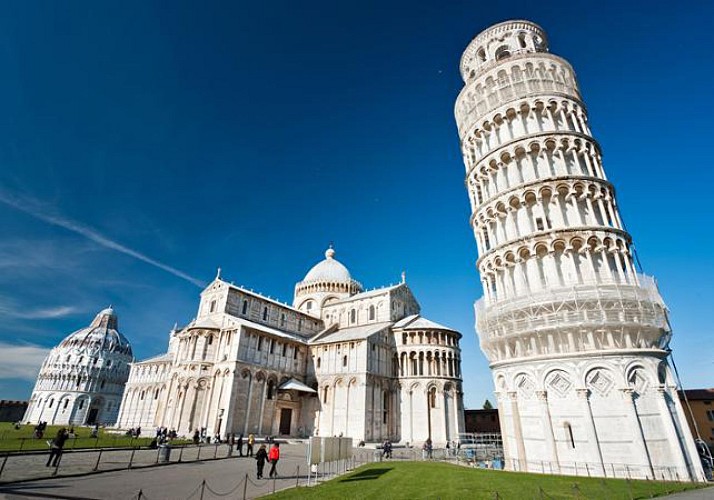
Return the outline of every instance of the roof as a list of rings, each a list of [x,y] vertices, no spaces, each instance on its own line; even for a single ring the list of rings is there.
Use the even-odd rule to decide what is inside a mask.
[[[381,322],[361,326],[338,329],[327,329],[311,339],[309,344],[314,344],[340,342],[358,340],[362,340],[382,330],[391,326],[392,322]]]
[[[94,351],[100,351],[118,353],[128,358],[132,358],[132,350],[129,341],[118,330],[118,318],[113,308],[109,307],[99,312],[89,326],[78,330],[68,335],[55,349],[88,349]]]
[[[346,282],[350,282],[352,278],[347,268],[341,263],[334,258],[335,251],[330,247],[325,253],[325,259],[314,266],[310,269],[303,280],[304,282],[317,281]]]
[[[327,305],[331,306],[337,304],[368,298],[390,292],[405,284],[399,284],[397,285],[392,285],[363,292],[332,302]]]
[[[694,400],[714,400],[714,388],[710,388],[706,389],[702,389],[678,390],[681,399],[683,393],[686,395],[687,399]]]
[[[221,328],[219,324],[211,318],[207,317],[203,317],[196,320],[191,321],[184,329],[194,328],[217,329]]]
[[[229,315],[233,321],[241,325],[273,335],[279,337],[305,343],[306,339],[305,338],[295,334],[290,334],[276,329],[235,316]]]
[[[292,378],[282,384],[278,388],[278,390],[296,390],[301,392],[314,393],[318,392],[307,386],[301,382],[293,378]]]
[[[168,353],[164,353],[141,361],[134,363],[135,364],[150,363],[163,362],[170,362],[174,360],[174,355]]]
[[[416,315],[407,316],[394,324],[394,328],[426,330],[430,329],[445,330],[457,332],[454,329],[441,325],[416,314]]]

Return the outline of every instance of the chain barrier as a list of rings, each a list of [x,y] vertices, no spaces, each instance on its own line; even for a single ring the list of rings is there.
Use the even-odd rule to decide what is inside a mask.
[[[248,477],[246,473],[246,477],[242,480],[233,488],[227,492],[225,493],[220,493],[214,490],[209,486],[207,482],[203,481],[205,482],[206,489],[214,495],[218,497],[223,497],[231,495],[235,492],[242,486]]]

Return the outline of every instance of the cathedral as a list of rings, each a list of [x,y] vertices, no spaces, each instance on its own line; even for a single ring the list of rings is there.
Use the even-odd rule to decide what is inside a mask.
[[[457,439],[464,426],[459,342],[462,334],[420,316],[420,306],[403,278],[399,284],[367,291],[335,257],[335,251],[329,247],[323,260],[314,266],[296,286],[292,307],[223,280],[219,274],[201,293],[196,318],[187,325],[170,331],[167,353],[132,364],[117,421],[120,428],[165,426],[185,435],[202,428],[212,435],[249,434],[292,437],[325,436],[351,436],[355,441],[420,443],[430,438],[436,445]]]

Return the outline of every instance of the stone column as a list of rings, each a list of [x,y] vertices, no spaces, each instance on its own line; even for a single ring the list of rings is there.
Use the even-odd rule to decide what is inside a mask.
[[[657,396],[658,404],[668,442],[674,459],[672,466],[676,468],[679,478],[683,479],[688,477],[693,480],[690,475],[690,469],[685,461],[686,451],[682,449],[682,445],[680,437],[676,429],[673,421],[671,412],[666,400],[666,396],[667,392],[665,387],[661,385],[657,389]],[[668,479],[675,479],[675,477],[667,478]]]
[[[560,470],[557,448],[552,423],[552,419],[550,414],[547,396],[547,391],[536,391],[536,395],[539,402],[541,413],[541,418],[544,431],[547,450],[549,451],[551,466],[557,466],[558,473]]]
[[[581,402],[583,413],[583,419],[588,437],[588,447],[594,447],[596,454],[595,456],[598,468],[597,475],[601,476],[605,475],[603,459],[591,406],[589,398],[589,390],[585,388],[577,389],[576,390],[578,398]]]
[[[517,446],[517,467],[514,467],[515,470],[527,471],[528,467],[525,447],[523,439],[522,428],[518,402],[518,394],[516,391],[507,392],[511,407],[511,416],[514,426],[514,435]]]
[[[645,466],[645,474],[647,479],[654,478],[654,473],[639,419],[634,399],[633,400],[634,390],[631,388],[621,389],[622,395],[625,401],[624,404],[628,415],[628,419],[630,423],[630,430],[633,441],[633,445],[639,458],[640,462],[636,464],[631,464],[640,467]]]

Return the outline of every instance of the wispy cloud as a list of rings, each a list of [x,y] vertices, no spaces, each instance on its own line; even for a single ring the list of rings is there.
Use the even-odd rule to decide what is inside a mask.
[[[187,281],[199,287],[204,287],[205,283],[175,268],[147,256],[140,252],[119,243],[102,234],[89,226],[56,213],[36,200],[12,193],[0,187],[0,202],[49,224],[60,227],[79,235],[104,247],[132,257]]]
[[[12,319],[28,319],[33,320],[62,318],[80,312],[78,308],[71,306],[58,306],[38,308],[31,308],[22,306],[12,299],[0,295],[0,316]]]
[[[25,345],[19,345],[0,342],[0,379],[6,379],[11,378],[29,380],[35,380],[40,367],[50,349],[31,344]]]

